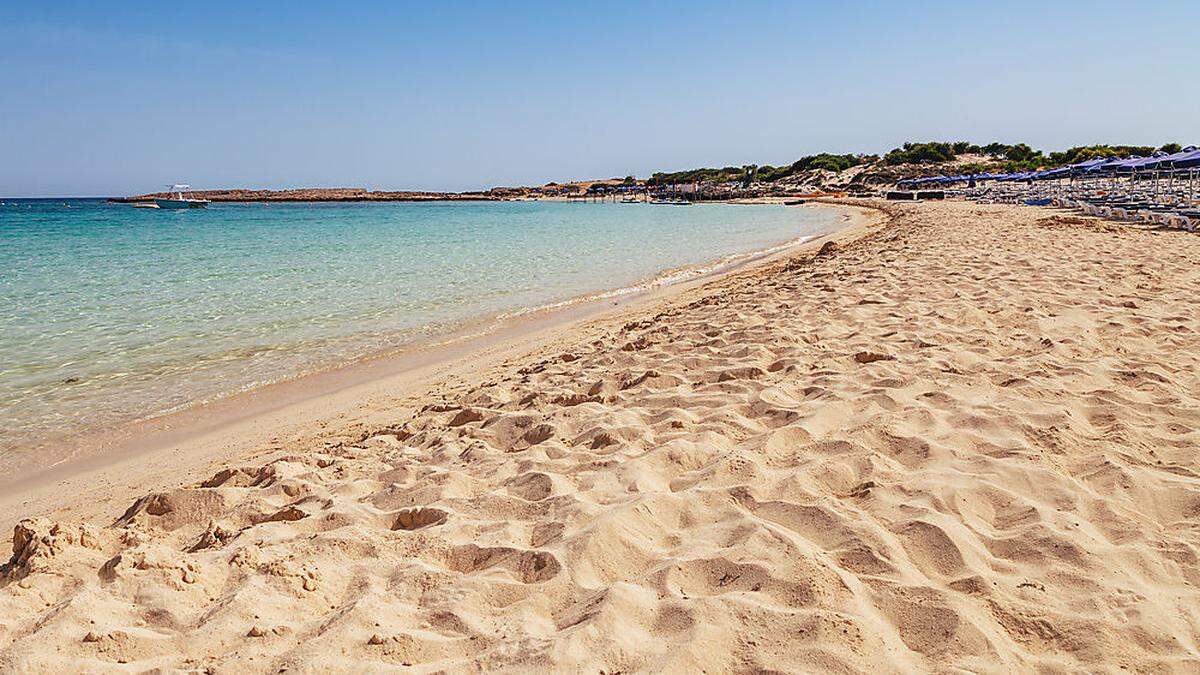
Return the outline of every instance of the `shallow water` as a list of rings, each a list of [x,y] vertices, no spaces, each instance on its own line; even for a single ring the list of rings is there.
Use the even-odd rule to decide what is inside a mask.
[[[215,204],[204,210],[174,211],[140,209],[94,200],[5,200],[0,209],[0,448],[19,447],[56,434],[143,417],[352,360],[453,330],[465,322],[650,282],[668,270],[755,251],[836,228],[839,216],[831,210],[760,205],[699,205],[688,207],[537,202],[491,203]]]

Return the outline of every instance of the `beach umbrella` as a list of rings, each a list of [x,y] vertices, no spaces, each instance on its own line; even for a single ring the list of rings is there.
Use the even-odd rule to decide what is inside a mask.
[[[1094,159],[1081,162],[1065,167],[1067,169],[1073,174],[1078,174],[1086,172],[1094,168],[1105,164],[1111,161],[1111,158],[1094,158]]]
[[[1159,151],[1149,157],[1132,159],[1116,163],[1114,166],[1117,174],[1126,173],[1130,174],[1130,180],[1129,189],[1132,192],[1138,179],[1138,172],[1146,170],[1157,169],[1164,158],[1168,156],[1168,153]],[[1159,189],[1158,182],[1158,172],[1155,170],[1153,187],[1156,197]]]
[[[1033,178],[1037,180],[1057,179],[1065,176],[1069,174],[1071,170],[1069,167],[1060,167],[1058,168],[1040,171],[1034,174]]]
[[[1114,171],[1119,164],[1133,160],[1142,158],[1138,157],[1126,158],[1128,159],[1114,158],[1108,158],[1094,165],[1088,167],[1084,169],[1084,173],[1106,173],[1110,171]]]
[[[1117,186],[1116,180],[1118,176],[1123,173],[1128,173],[1133,178],[1138,167],[1147,162],[1154,161],[1153,157],[1149,158],[1139,157],[1136,156],[1124,159],[1119,159],[1115,158],[1085,170],[1089,173],[1103,174],[1108,176],[1113,180],[1110,189],[1116,190]]]
[[[1157,154],[1142,161],[1138,166],[1140,168],[1165,168],[1169,167],[1174,168],[1179,161],[1185,160],[1190,156],[1196,154],[1197,150],[1193,145],[1178,152],[1170,154]]]
[[[1076,176],[1085,176],[1091,171],[1111,161],[1111,158],[1098,157],[1093,159],[1073,164],[1067,167],[1069,173],[1073,182]]]
[[[1117,162],[1113,165],[1118,172],[1125,171],[1135,171],[1155,166],[1164,158],[1168,156],[1167,153],[1159,152],[1155,152],[1152,156],[1143,158],[1137,157]]]
[[[1156,154],[1152,162],[1146,163],[1142,168],[1154,171],[1154,189],[1156,200],[1159,193],[1160,172],[1166,170],[1167,185],[1166,189],[1169,195],[1174,195],[1175,176],[1176,170],[1188,167],[1190,161],[1196,161],[1194,156],[1198,154],[1196,146],[1189,146],[1177,152],[1168,154]],[[1189,182],[1192,177],[1189,173]]]
[[[1188,168],[1200,166],[1200,150],[1192,146],[1174,155],[1171,164],[1171,168]]]

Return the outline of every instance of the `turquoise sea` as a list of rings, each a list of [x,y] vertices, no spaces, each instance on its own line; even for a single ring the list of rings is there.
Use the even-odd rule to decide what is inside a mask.
[[[72,432],[152,415],[353,360],[449,332],[465,323],[609,291],[619,293],[691,274],[729,256],[758,251],[839,227],[837,214],[825,209],[756,205],[667,205],[540,202],[481,203],[215,204],[204,210],[174,211],[141,209],[97,200],[4,200],[0,208],[0,450],[28,446],[57,432]]]

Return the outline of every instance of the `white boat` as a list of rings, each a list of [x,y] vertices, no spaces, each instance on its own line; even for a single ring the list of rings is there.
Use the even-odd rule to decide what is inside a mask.
[[[185,197],[183,192],[190,189],[190,185],[180,184],[171,185],[169,191],[175,193],[175,198],[164,198],[154,199],[155,203],[159,208],[170,209],[178,209],[205,208],[210,202],[210,200]]]
[[[156,209],[160,208],[157,203],[151,202],[135,202],[133,205],[134,208],[149,208]]]

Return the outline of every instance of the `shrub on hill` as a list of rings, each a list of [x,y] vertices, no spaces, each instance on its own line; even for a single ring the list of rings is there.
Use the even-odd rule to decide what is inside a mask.
[[[877,159],[874,155],[864,155],[820,153],[816,155],[806,156],[787,166],[756,165],[748,165],[744,167],[727,167],[720,169],[706,168],[675,172],[656,172],[647,181],[647,185],[658,185],[710,181],[721,182],[746,180],[747,175],[758,181],[773,182],[801,172],[817,169],[822,169],[837,172]]]
[[[711,181],[724,182],[740,180],[745,172],[739,167],[725,167],[720,169],[714,168],[704,168],[673,172],[655,172],[646,182],[649,186]]]
[[[899,148],[893,149],[883,156],[883,164],[890,165],[925,163],[940,163],[953,160],[957,154],[952,143],[944,142],[927,142],[923,143],[906,143]]]
[[[790,167],[793,173],[816,169],[822,169],[837,172],[843,171],[863,163],[863,158],[851,154],[838,155],[826,153],[821,153],[816,155],[808,156],[796,161]]]
[[[1108,145],[1093,145],[1091,146],[1078,146],[1059,152],[1052,152],[1047,155],[1050,165],[1062,165],[1071,164],[1098,158],[1141,156],[1148,156],[1154,152],[1155,148],[1150,146]]]

